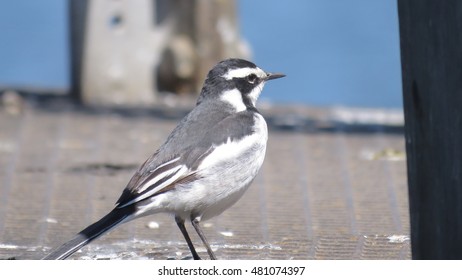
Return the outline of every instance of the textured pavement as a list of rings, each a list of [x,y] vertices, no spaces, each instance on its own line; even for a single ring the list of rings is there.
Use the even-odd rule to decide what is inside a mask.
[[[362,121],[362,111],[355,112],[298,106],[274,107],[263,105],[261,110],[269,123],[269,140],[266,160],[258,176],[248,191],[238,203],[218,217],[203,223],[206,234],[219,259],[410,259],[409,223],[403,127],[392,122],[384,124]],[[0,259],[38,259],[111,210],[135,169],[164,141],[186,110],[164,108],[152,109],[121,109],[83,108],[63,98],[27,98],[13,97],[13,101],[3,99],[0,109]],[[122,225],[84,248],[71,258],[77,259],[189,259],[190,254],[186,244],[172,217],[166,214],[147,217]],[[192,227],[186,224],[201,257],[208,258],[207,253]],[[387,114],[378,115],[378,120],[391,120]]]

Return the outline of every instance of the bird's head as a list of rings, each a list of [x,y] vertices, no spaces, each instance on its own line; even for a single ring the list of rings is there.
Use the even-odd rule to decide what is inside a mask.
[[[198,104],[204,100],[209,98],[220,99],[228,103],[238,111],[242,111],[250,107],[255,107],[256,102],[263,88],[266,81],[286,76],[283,74],[266,72],[258,67],[253,63],[245,60],[232,58],[220,62],[209,71],[200,95],[198,100]]]

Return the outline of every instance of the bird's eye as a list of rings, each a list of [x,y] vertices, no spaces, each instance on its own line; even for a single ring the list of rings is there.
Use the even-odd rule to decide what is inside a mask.
[[[256,79],[257,81],[257,76],[255,74],[251,74],[247,76],[247,81],[252,84],[255,83]]]

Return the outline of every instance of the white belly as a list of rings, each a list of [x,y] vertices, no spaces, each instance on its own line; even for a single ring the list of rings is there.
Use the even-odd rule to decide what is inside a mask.
[[[199,217],[203,220],[208,219],[220,214],[240,199],[251,183],[257,174],[264,160],[266,150],[267,134],[267,126],[262,116],[257,115],[256,118],[254,134],[245,137],[236,142],[229,141],[221,146],[216,147],[214,151],[200,164],[197,174],[201,177],[192,183],[182,186],[177,186],[178,191],[172,193],[172,197],[167,200],[173,202],[169,207],[172,211],[188,220],[192,214],[193,217]]]

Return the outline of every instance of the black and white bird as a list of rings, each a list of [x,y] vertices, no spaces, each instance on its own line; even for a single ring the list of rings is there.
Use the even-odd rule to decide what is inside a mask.
[[[269,80],[280,78],[286,75],[265,72],[253,63],[242,59],[227,59],[217,64],[208,74],[195,107],[178,125],[171,133],[164,144],[140,166],[129,182],[112,211],[98,221],[84,229],[71,240],[52,251],[43,259],[65,259],[90,242],[118,225],[143,216],[163,212],[172,213],[188,245],[194,259],[200,259],[186,230],[185,221],[190,221],[203,242],[211,259],[216,258],[200,226],[200,222],[218,215],[238,201],[247,189],[257,174],[264,160],[268,134],[265,120],[256,108],[256,103],[265,83]]]

